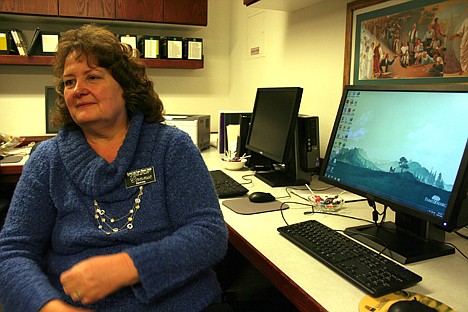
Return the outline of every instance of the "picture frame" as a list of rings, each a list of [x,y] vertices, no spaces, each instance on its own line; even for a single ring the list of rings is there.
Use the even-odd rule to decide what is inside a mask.
[[[468,50],[462,46],[462,40],[468,40],[468,33],[460,33],[463,24],[468,23],[468,3],[464,0],[422,0],[418,1],[396,0],[361,0],[348,3],[346,18],[345,53],[343,80],[343,85],[354,84],[407,84],[430,83],[468,83],[468,71],[465,58],[459,56]],[[419,48],[417,54],[414,49],[416,45],[410,42],[410,34],[415,23],[417,36],[423,44],[417,43]],[[435,33],[439,35],[433,42],[427,39],[426,32],[436,38]],[[403,40],[406,42],[408,53],[402,53]],[[379,57],[388,54],[388,60]],[[377,52],[373,50],[380,44]],[[438,65],[438,57],[442,57]],[[431,62],[428,56],[432,58]]]
[[[60,129],[60,127],[56,127],[52,122],[52,118],[56,111],[57,111],[55,101],[56,103],[57,94],[54,87],[52,86],[46,86],[45,89],[45,112],[46,118],[45,122],[46,126],[46,133],[49,134],[57,134]]]

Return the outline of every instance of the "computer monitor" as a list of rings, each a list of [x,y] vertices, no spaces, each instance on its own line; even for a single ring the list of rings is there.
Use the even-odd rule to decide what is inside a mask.
[[[277,88],[258,88],[257,91],[249,128],[246,144],[246,148],[260,155],[269,162],[269,166],[271,170],[263,172],[255,172],[257,177],[271,186],[299,185],[308,182],[297,177],[294,171],[295,163],[291,158],[294,157],[292,150],[294,150],[294,134],[303,91],[301,87],[281,87]]]
[[[372,207],[376,201],[395,211],[395,221],[362,226],[346,229],[346,233],[402,263],[409,263],[452,253],[454,249],[444,244],[445,232],[468,225],[468,201],[467,197],[468,183],[468,124],[466,120],[468,113],[468,85],[429,85],[371,86],[361,85],[345,86],[319,178],[320,180],[367,198]]]

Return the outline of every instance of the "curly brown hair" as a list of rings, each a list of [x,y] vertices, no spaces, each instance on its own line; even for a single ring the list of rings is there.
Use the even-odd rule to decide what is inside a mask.
[[[55,63],[53,68],[55,89],[57,93],[56,107],[57,111],[52,121],[58,126],[64,126],[71,130],[80,128],[73,120],[65,103],[63,75],[66,58],[75,51],[77,60],[83,55],[87,58],[88,66],[93,67],[97,66],[105,68],[120,85],[124,91],[123,96],[126,102],[127,113],[130,118],[138,112],[143,113],[146,122],[152,123],[164,121],[164,109],[163,104],[158,95],[154,90],[154,84],[147,76],[146,69],[133,54],[133,50],[129,45],[119,42],[116,36],[104,27],[88,24],[77,29],[69,30],[61,35],[55,55]]]

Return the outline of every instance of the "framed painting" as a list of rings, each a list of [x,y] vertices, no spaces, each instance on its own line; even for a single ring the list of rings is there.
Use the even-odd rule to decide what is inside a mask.
[[[468,0],[426,0],[412,1],[390,0],[362,0],[348,3],[346,27],[344,84],[399,84],[468,82]]]
[[[55,103],[57,96],[55,89],[53,86],[46,86],[45,89],[45,102],[46,124],[46,133],[49,134],[53,134],[57,133],[60,129],[60,127],[55,126],[52,121],[52,118],[56,111],[56,107]]]

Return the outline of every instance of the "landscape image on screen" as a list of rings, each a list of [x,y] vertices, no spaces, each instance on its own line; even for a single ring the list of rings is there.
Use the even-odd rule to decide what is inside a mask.
[[[382,91],[350,91],[346,99],[335,136],[329,162],[325,172],[326,177],[402,204],[408,205],[435,216],[443,217],[456,177],[467,140],[468,126],[465,120],[468,113],[468,107],[465,103],[467,95],[461,94],[445,95],[441,93],[426,93],[394,92],[382,96]]]

